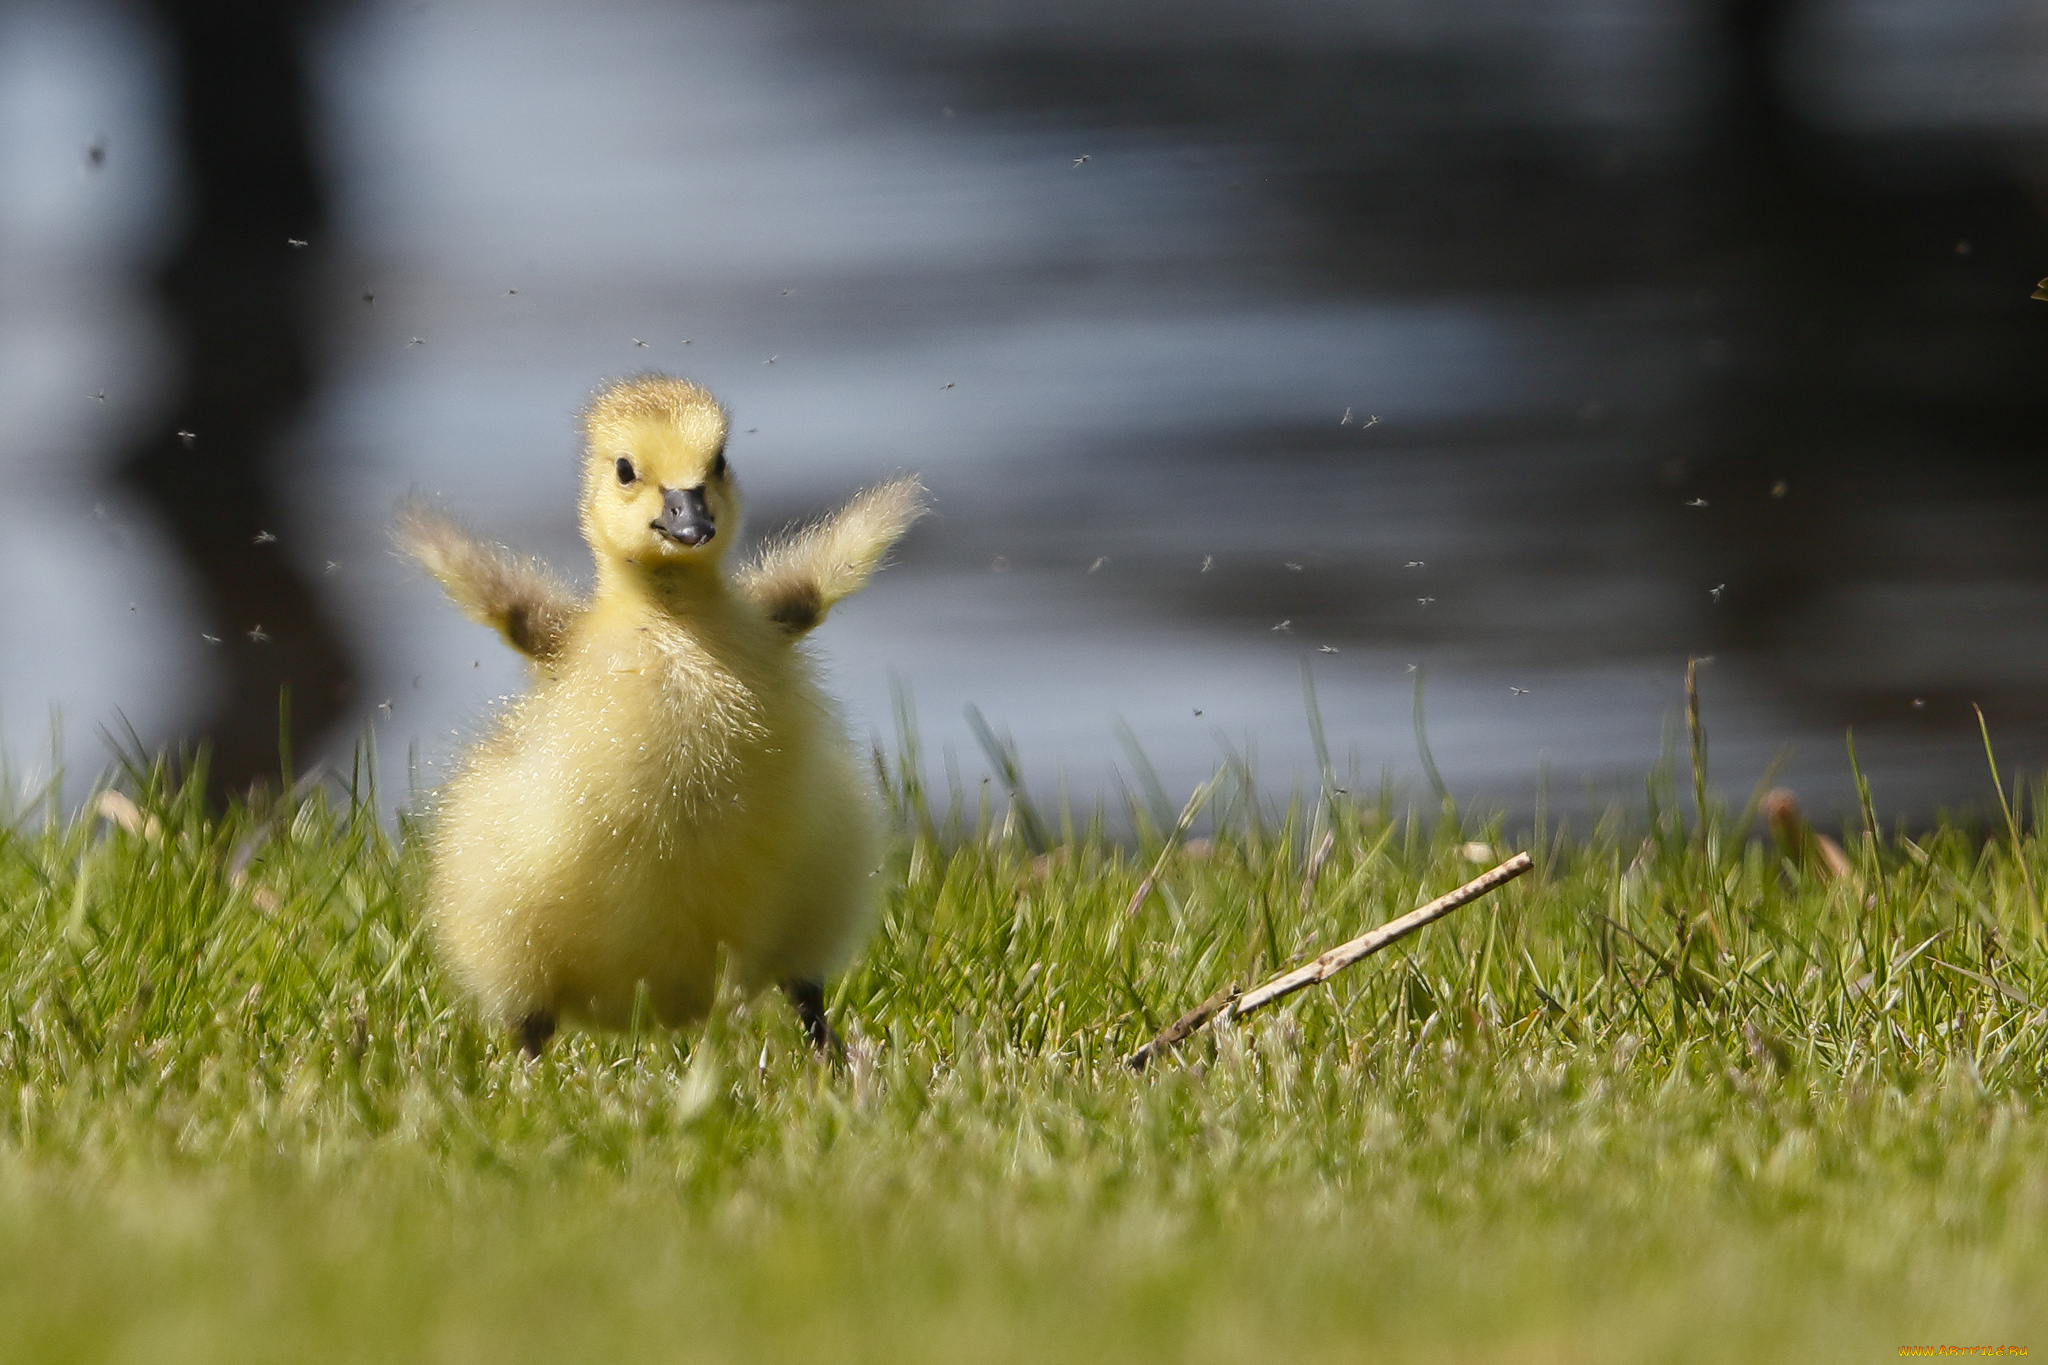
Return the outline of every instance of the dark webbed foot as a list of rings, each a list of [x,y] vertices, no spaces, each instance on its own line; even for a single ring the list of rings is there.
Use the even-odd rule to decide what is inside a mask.
[[[543,1011],[537,1011],[527,1015],[519,1021],[516,1027],[522,1050],[529,1057],[538,1058],[556,1030],[556,1022],[553,1014]]]
[[[827,1017],[822,983],[811,980],[793,979],[781,983],[781,989],[793,1006],[814,1049],[836,1068],[845,1066],[846,1056],[843,1043],[831,1026]]]

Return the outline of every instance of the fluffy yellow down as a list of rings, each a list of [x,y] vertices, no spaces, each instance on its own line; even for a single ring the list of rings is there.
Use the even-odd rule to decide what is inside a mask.
[[[501,552],[449,553],[450,524],[415,510],[401,520],[401,542],[422,556],[471,612],[497,624],[508,611],[564,621],[527,692],[501,712],[440,793],[432,827],[431,919],[444,961],[490,1016],[514,1028],[537,1016],[616,1027],[629,1022],[643,982],[654,1017],[673,1026],[700,1019],[712,1001],[719,947],[728,948],[744,985],[822,979],[845,963],[868,925],[880,836],[875,808],[837,710],[821,690],[800,636],[816,620],[779,620],[770,612],[792,592],[803,597],[806,553],[814,563],[819,611],[858,586],[921,509],[916,480],[904,480],[846,512],[775,548],[774,599],[749,587],[761,574],[726,575],[720,561],[739,515],[737,488],[724,460],[725,415],[701,388],[656,375],[601,392],[588,415],[582,523],[598,566],[591,602],[569,601],[544,573],[523,581],[550,600],[474,603],[509,589],[502,574],[474,585],[460,582],[464,562],[494,574]],[[702,546],[679,543],[656,524],[682,491],[696,498],[718,533]]]

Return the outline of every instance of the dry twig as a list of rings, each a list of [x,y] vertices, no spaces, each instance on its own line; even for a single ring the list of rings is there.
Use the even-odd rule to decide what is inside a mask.
[[[1143,1070],[1152,1058],[1166,1052],[1218,1017],[1240,1018],[1332,976],[1529,871],[1534,865],[1529,853],[1519,853],[1483,875],[1428,904],[1330,950],[1305,965],[1275,977],[1246,993],[1230,986],[1197,1006],[1126,1059],[1132,1070]]]

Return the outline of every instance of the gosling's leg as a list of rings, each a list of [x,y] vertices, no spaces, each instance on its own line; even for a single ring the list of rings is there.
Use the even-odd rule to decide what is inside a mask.
[[[812,1045],[819,1055],[837,1068],[845,1066],[846,1056],[843,1043],[831,1026],[827,1017],[822,983],[814,980],[792,979],[781,982],[781,989],[793,1006]]]
[[[538,1058],[556,1030],[556,1021],[552,1013],[545,1011],[536,1011],[521,1018],[516,1027],[522,1050],[527,1057]]]

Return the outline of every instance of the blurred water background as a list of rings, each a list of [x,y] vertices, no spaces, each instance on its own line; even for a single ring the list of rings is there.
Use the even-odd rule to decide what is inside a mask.
[[[1738,802],[1770,762],[1821,811],[1847,809],[1849,726],[1883,812],[1916,818],[1989,796],[1972,703],[1983,704],[2007,761],[2048,760],[2048,306],[2026,298],[2048,263],[2048,5],[2024,0],[1290,0],[1262,5],[880,0],[785,4],[437,0],[325,6],[308,21],[306,79],[322,196],[309,261],[310,380],[270,458],[275,545],[330,618],[348,668],[319,744],[332,756],[372,733],[389,782],[427,785],[521,673],[510,653],[385,548],[392,503],[422,487],[506,541],[582,570],[573,517],[576,410],[602,378],[652,369],[694,376],[728,402],[753,531],[823,509],[886,472],[922,470],[939,512],[818,638],[857,732],[889,734],[891,674],[913,693],[936,781],[949,750],[970,789],[987,767],[962,716],[970,704],[1013,737],[1036,784],[1111,799],[1131,740],[1183,791],[1236,749],[1277,788],[1314,777],[1301,674],[1310,671],[1341,778],[1425,798],[1412,717],[1419,668],[1436,764],[1463,803],[1584,810],[1635,796],[1681,708],[1686,659],[1699,654],[1716,786]],[[150,503],[113,472],[123,450],[168,438],[182,354],[147,283],[192,214],[163,14],[103,1],[0,6],[0,738],[20,777],[48,767],[53,707],[75,792],[105,764],[102,727],[168,743],[235,720],[275,729],[232,685],[286,623],[225,619]]]

